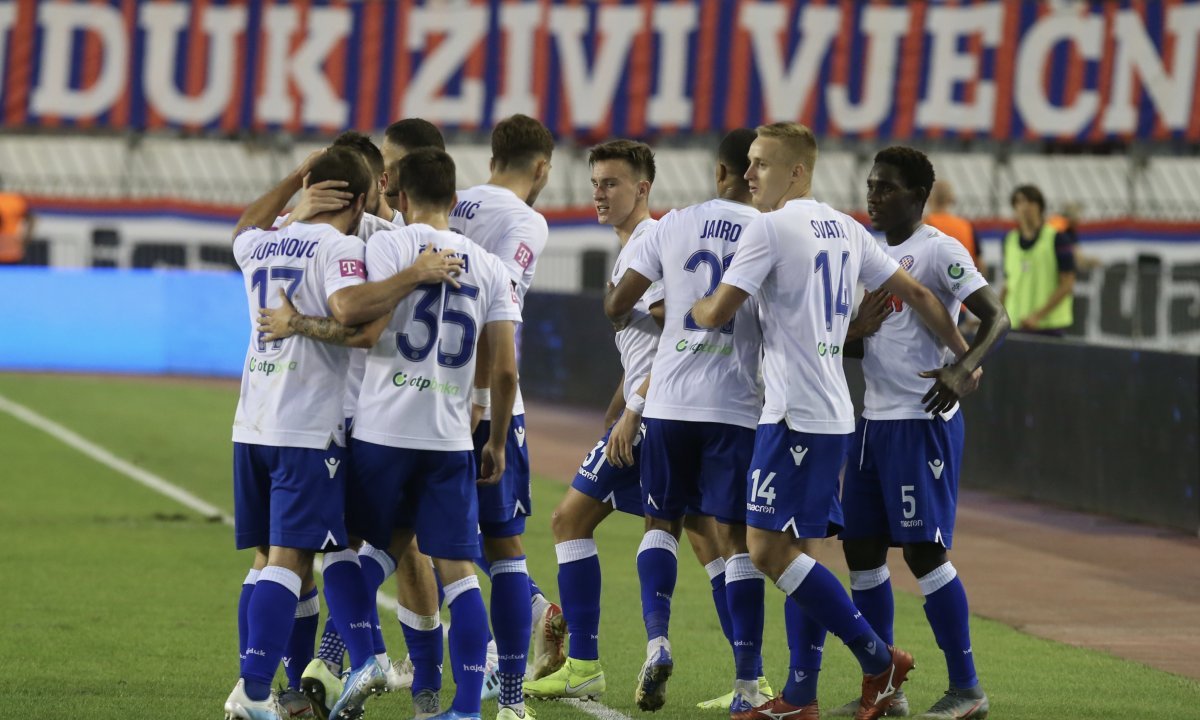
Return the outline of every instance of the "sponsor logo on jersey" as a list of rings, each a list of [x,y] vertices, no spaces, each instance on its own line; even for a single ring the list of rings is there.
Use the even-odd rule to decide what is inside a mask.
[[[746,506],[748,512],[756,512],[764,514],[775,514],[776,509],[769,505],[764,505],[748,502]]]
[[[357,277],[365,279],[366,275],[365,265],[361,260],[355,259],[344,259],[339,261],[339,266],[341,277]]]
[[[445,382],[437,382],[436,380],[419,375],[411,376],[403,371],[398,371],[392,378],[393,386],[401,388],[414,388],[419,392],[427,391],[453,396],[458,396],[461,390],[460,386]]]
[[[333,479],[336,475],[338,468],[340,464],[340,460],[333,458],[326,458],[325,464],[329,473],[330,479]]]
[[[928,465],[936,480],[940,480],[945,466],[941,459],[936,459],[928,462]]]
[[[294,361],[286,363],[269,361],[251,357],[248,362],[248,370],[252,373],[261,373],[268,376],[288,371],[294,371],[298,369],[298,363]]]
[[[675,345],[676,352],[688,352],[692,354],[713,354],[727,356],[732,354],[733,350],[733,345],[720,345],[700,342],[692,343],[685,339],[680,341]]]
[[[518,246],[513,258],[516,263],[524,269],[528,269],[534,260],[535,254],[529,246],[522,242]]]
[[[948,276],[952,279],[957,280],[962,278],[965,274],[965,270],[960,263],[954,263],[947,267]]]
[[[900,267],[907,271],[911,270],[915,262],[915,258],[911,255],[904,255],[899,261]]]
[[[821,340],[817,345],[817,354],[821,357],[825,357],[827,354],[832,357],[835,357],[839,355],[841,351],[841,345],[828,344]]]
[[[793,447],[789,447],[789,451],[793,459],[794,463],[797,467],[801,465],[809,449],[800,445],[797,445]]]

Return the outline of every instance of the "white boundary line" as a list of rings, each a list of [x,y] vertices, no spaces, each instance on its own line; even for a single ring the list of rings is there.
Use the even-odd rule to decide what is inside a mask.
[[[161,477],[134,465],[58,423],[0,394],[0,410],[20,421],[51,436],[86,456],[149,489],[169,498],[211,520],[217,520],[226,525],[233,527],[233,518],[219,508]],[[628,716],[596,701],[584,702],[574,700],[560,701],[601,720],[634,720]],[[395,614],[398,605],[395,599],[379,591],[376,598],[379,606]],[[319,572],[319,568],[314,563],[314,570]]]

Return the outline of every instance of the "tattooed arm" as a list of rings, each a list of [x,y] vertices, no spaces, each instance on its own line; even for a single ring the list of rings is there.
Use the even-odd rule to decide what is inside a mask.
[[[369,323],[356,326],[346,326],[331,317],[318,317],[299,314],[281,288],[281,307],[260,309],[258,330],[263,334],[263,342],[286,338],[297,334],[330,344],[359,348],[370,348],[375,345],[391,317],[390,312]]]

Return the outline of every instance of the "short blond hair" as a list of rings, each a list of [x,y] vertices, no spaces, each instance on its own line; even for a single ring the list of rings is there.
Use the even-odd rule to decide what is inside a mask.
[[[778,122],[757,127],[756,132],[758,137],[762,137],[778,139],[807,170],[810,176],[813,172],[818,153],[815,135],[808,127],[800,123],[784,122]]]

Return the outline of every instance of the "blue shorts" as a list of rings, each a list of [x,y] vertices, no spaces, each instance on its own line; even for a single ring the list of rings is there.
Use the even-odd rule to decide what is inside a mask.
[[[634,464],[629,467],[618,468],[609,463],[604,452],[612,427],[584,458],[571,485],[574,489],[622,512],[641,517],[643,513],[642,505],[643,499],[640,481],[641,471],[641,449],[644,442],[644,429],[635,440],[632,449]]]
[[[824,538],[836,534],[844,524],[838,496],[839,474],[845,459],[851,435],[806,433],[791,430],[783,421],[779,423],[760,425],[757,430],[745,497],[747,525],[760,529],[792,533],[797,538]]]
[[[859,420],[845,476],[842,498],[846,522],[841,539],[885,537],[895,545],[933,542],[950,549],[953,537],[964,434],[964,423],[961,411],[949,420]]]
[[[414,530],[420,552],[435,558],[470,561],[478,555],[478,507],[475,489],[477,476],[473,453],[469,451],[439,451],[396,448],[353,439],[350,444],[354,458],[353,474],[349,484],[347,522],[352,532],[379,548],[389,548],[394,528]]]
[[[643,511],[646,515],[665,520],[675,520],[687,513],[712,516],[726,524],[742,524],[746,522],[745,499],[745,480],[754,447],[755,430],[722,423],[682,421],[647,418],[645,422],[645,436],[642,463]]]
[[[525,519],[532,511],[530,483],[531,479],[526,437],[525,419],[523,414],[512,416],[506,444],[505,469],[499,482],[494,485],[478,485],[479,530],[486,537],[510,537],[523,534],[525,526]],[[480,453],[489,438],[491,422],[487,420],[481,420],[473,435],[476,465],[480,463]]]
[[[348,545],[343,516],[348,469],[346,449],[333,443],[326,449],[269,446],[234,442],[234,461],[235,536],[237,549],[264,546],[275,546],[317,551],[332,550]]]

